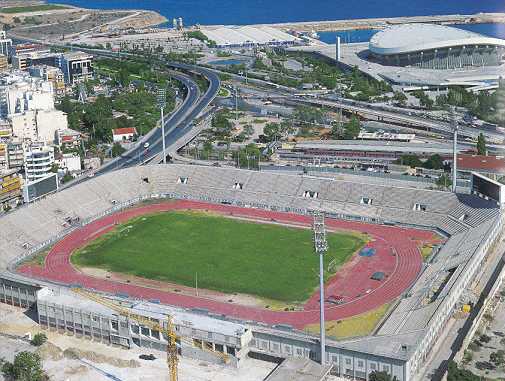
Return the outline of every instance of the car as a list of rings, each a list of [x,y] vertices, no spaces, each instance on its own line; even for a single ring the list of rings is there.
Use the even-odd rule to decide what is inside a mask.
[[[146,143],[145,142],[143,146],[145,149],[149,147],[151,145],[147,142]]]
[[[156,359],[156,357],[152,354],[147,355],[143,354],[141,354],[140,356],[139,354],[139,359],[152,361]]]

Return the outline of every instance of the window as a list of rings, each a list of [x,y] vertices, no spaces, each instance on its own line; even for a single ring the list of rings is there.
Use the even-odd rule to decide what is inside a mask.
[[[243,188],[243,183],[237,182],[235,182],[233,188],[233,189],[238,190],[242,190]]]
[[[383,365],[383,371],[388,373],[390,372],[390,368],[389,365]]]
[[[304,190],[303,197],[306,198],[310,198],[317,199],[318,197],[318,192],[307,190],[305,192]]]
[[[187,184],[189,179],[190,178],[184,177],[179,177],[177,181],[178,184]]]
[[[413,209],[415,211],[426,211],[427,209],[427,205],[423,204],[415,203]]]
[[[373,203],[373,199],[365,197],[362,197],[360,203],[366,205],[372,205]]]
[[[352,363],[351,359],[347,358],[345,360],[346,365],[351,365]]]
[[[111,324],[112,330],[118,331],[118,322],[116,321],[111,321]]]
[[[374,363],[370,363],[370,365],[369,365],[371,370],[376,370],[376,364]]]
[[[358,367],[362,368],[364,366],[364,362],[362,360],[358,360],[357,365],[358,363]]]

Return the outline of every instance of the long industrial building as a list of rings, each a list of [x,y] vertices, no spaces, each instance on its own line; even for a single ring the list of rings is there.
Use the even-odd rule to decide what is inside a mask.
[[[389,27],[379,32],[372,37],[369,46],[370,54],[369,58],[387,66],[417,67],[428,69],[455,69],[467,67],[500,66],[503,62],[505,51],[505,41],[500,39],[492,38],[458,28],[433,24],[404,24]]]
[[[148,200],[183,199],[308,215],[316,211],[324,212],[328,217],[380,224],[405,226],[431,230],[446,237],[445,245],[440,246],[408,291],[391,309],[373,335],[340,341],[326,340],[326,362],[332,364],[332,374],[366,381],[374,370],[385,371],[401,381],[415,380],[452,314],[468,302],[466,290],[480,277],[480,271],[493,265],[490,255],[492,248],[501,236],[504,222],[503,207],[505,192],[500,186],[479,178],[471,195],[378,185],[304,176],[187,165],[153,165],[126,169],[96,177],[46,197],[26,207],[20,208],[0,219],[0,292],[0,302],[26,307],[36,306],[40,325],[46,327],[128,347],[137,345],[161,348],[165,343],[161,337],[132,321],[122,321],[114,311],[88,300],[82,300],[68,291],[73,285],[54,284],[16,274],[15,269],[18,264],[50,246],[71,232],[105,216]],[[182,348],[183,355],[205,359],[211,357],[205,347],[222,351],[239,367],[241,358],[249,353],[280,358],[298,357],[320,360],[319,338],[286,326],[274,326],[195,309],[186,310],[173,306],[165,306],[153,301],[130,300],[127,295],[105,295],[111,300],[119,300],[123,306],[150,319],[162,320],[167,313],[172,314],[179,334],[194,344]],[[309,191],[317,196],[309,198],[303,196]],[[365,198],[374,201],[365,205],[361,201]]]

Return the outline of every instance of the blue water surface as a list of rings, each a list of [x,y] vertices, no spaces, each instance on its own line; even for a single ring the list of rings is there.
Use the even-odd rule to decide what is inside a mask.
[[[245,24],[332,20],[362,18],[449,14],[472,14],[480,12],[505,12],[505,0],[359,0],[355,1],[341,0],[190,0],[49,0],[50,3],[62,3],[89,8],[116,9],[148,9],[157,11],[170,19],[177,17],[183,17],[185,25],[202,24]]]

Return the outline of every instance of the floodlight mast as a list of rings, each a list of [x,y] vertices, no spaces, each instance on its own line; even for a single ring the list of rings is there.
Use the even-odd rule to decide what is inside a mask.
[[[164,88],[159,88],[157,94],[157,98],[158,106],[160,107],[161,121],[162,136],[163,156],[163,164],[166,164],[166,152],[165,131],[164,114],[164,110],[166,103],[166,89]]]
[[[313,227],[314,239],[314,244],[315,254],[320,256],[319,257],[320,304],[320,347],[321,365],[324,365],[326,361],[325,342],[325,324],[324,307],[325,303],[324,292],[324,254],[327,252],[328,248],[326,237],[324,214],[317,212],[314,215]]]

